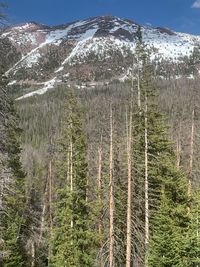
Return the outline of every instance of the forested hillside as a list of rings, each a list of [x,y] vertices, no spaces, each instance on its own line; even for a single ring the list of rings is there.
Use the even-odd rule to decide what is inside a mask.
[[[135,53],[128,59],[134,63],[126,80],[105,78],[104,82],[78,88],[65,80],[55,88],[43,94],[30,95],[24,98],[16,99],[17,89],[24,90],[23,83],[18,83],[16,88],[9,85],[12,80],[12,71],[6,72],[9,65],[3,67],[0,79],[0,232],[0,266],[5,267],[91,267],[173,267],[196,267],[200,265],[199,215],[200,211],[199,143],[200,123],[199,119],[200,79],[198,70],[199,54],[194,51],[183,63],[177,62],[169,65],[165,62],[151,60],[152,51],[145,43],[139,24],[135,33],[136,42]],[[188,70],[187,76],[181,72],[176,75],[180,65]]]

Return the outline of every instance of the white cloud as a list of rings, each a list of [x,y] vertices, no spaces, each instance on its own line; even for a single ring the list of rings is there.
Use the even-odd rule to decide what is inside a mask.
[[[200,8],[200,0],[197,0],[193,3],[192,8]]]

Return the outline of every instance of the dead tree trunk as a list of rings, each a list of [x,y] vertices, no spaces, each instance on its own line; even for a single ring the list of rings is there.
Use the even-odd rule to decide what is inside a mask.
[[[72,195],[73,192],[73,147],[72,140],[70,140],[70,191]],[[71,218],[71,228],[73,228],[73,218]]]
[[[192,116],[192,122],[191,131],[190,148],[190,155],[189,166],[188,185],[188,195],[191,195],[192,191],[192,173],[193,167],[194,151],[194,143],[195,127],[195,121],[194,123],[195,115],[195,111],[193,107]]]
[[[101,197],[102,181],[102,137],[101,135],[101,140],[100,145],[98,149],[98,180],[97,178],[98,184],[98,199],[100,203],[101,201]],[[100,217],[98,228],[99,233],[101,236],[102,230],[102,224],[101,219]]]
[[[145,130],[144,134],[145,140],[145,253],[146,255],[144,256],[147,256],[148,246],[149,242],[149,190],[148,171],[148,128],[147,130],[148,124],[148,117],[147,119],[148,105],[147,92],[145,92]],[[145,261],[145,266],[147,267],[148,265],[147,261],[147,257],[146,257]]]
[[[181,155],[181,144],[179,136],[177,137],[176,152],[176,166],[178,170],[180,169],[180,165]]]
[[[131,106],[130,118],[130,122],[128,126],[128,118],[127,121],[127,155],[128,173],[128,187],[127,206],[127,235],[126,254],[126,267],[130,267],[131,265],[131,249],[132,237],[131,225],[132,207],[132,158],[131,160],[132,152],[131,154],[132,148],[131,150],[132,144],[132,108]]]
[[[98,194],[98,200],[100,204],[102,200],[102,192],[101,194],[102,186],[102,136],[101,134],[101,139],[100,144],[98,148],[98,173],[97,178]],[[98,222],[98,232],[101,237],[102,233],[102,229],[103,227],[102,220],[101,215],[102,217],[102,211],[100,211],[100,216]],[[101,254],[99,261],[99,265],[100,267],[104,266],[103,261],[103,257]],[[101,249],[102,251],[103,244],[101,239],[100,244]]]
[[[109,163],[110,177],[110,181],[109,188],[110,186],[109,199],[109,267],[114,267],[114,201],[113,182],[113,120],[112,113],[112,109],[111,107],[110,114],[110,156]]]
[[[138,97],[138,107],[140,111],[141,108],[141,96],[140,81],[140,75],[139,62],[139,58],[138,61],[138,70],[137,79],[137,83]]]
[[[31,242],[31,267],[35,267],[36,266],[36,262],[35,247],[35,243],[33,239]]]
[[[178,170],[180,169],[181,159],[181,121],[179,124],[178,134],[177,134],[176,149],[176,166]]]
[[[49,235],[51,238],[52,228],[53,230],[53,225],[52,208],[52,160],[49,161],[48,174],[48,221],[49,231]]]
[[[45,188],[43,200],[42,210],[41,219],[40,231],[39,238],[39,244],[41,243],[45,227],[45,217],[47,210],[47,202],[48,186],[48,176],[45,182]]]
[[[71,183],[70,182],[70,152],[68,149],[67,156],[67,184]]]

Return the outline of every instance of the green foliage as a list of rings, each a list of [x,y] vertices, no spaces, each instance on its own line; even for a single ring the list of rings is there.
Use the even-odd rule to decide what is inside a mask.
[[[82,129],[81,112],[77,102],[73,94],[69,92],[68,99],[61,132],[62,136],[59,143],[59,153],[58,166],[56,170],[57,181],[58,183],[56,194],[55,213],[55,227],[53,233],[51,266],[77,266],[93,266],[98,238],[98,237],[95,231],[91,207],[91,203],[89,203],[87,198],[88,168],[86,159],[87,155],[87,150],[85,137]]]
[[[135,194],[139,199],[139,204],[136,208],[138,216],[138,220],[144,223],[145,207],[144,185],[145,169],[145,131],[147,136],[147,154],[148,159],[147,163],[148,173],[148,195],[150,234],[150,249],[142,247],[138,250],[143,250],[149,264],[154,267],[169,266],[186,266],[186,253],[184,245],[189,218],[187,214],[187,208],[188,202],[186,178],[182,173],[176,170],[175,163],[175,155],[173,149],[172,143],[169,141],[165,116],[160,112],[158,104],[158,95],[155,83],[153,68],[150,63],[148,55],[145,50],[145,46],[142,42],[137,49],[140,68],[140,98],[141,104],[136,112],[134,125],[135,125],[133,135],[135,139],[133,150],[135,168],[136,190]],[[134,236],[137,241],[137,231]]]
[[[0,111],[1,115],[0,134],[3,139],[0,143],[1,153],[0,152],[1,166],[0,174],[1,194],[0,200],[1,202],[1,216],[0,220],[1,236],[1,251],[3,254],[2,261],[4,266],[14,266],[14,262],[18,266],[25,266],[24,259],[25,255],[21,233],[21,227],[24,221],[23,217],[25,204],[25,189],[24,185],[25,179],[25,175],[22,169],[20,158],[20,154],[21,150],[19,144],[19,138],[20,130],[18,126],[18,121],[13,103],[8,96],[4,88],[6,82],[2,78],[0,90],[1,100]]]
[[[185,266],[191,267],[200,265],[200,241],[199,236],[200,226],[199,222],[200,210],[200,194],[199,190],[193,194],[193,198],[191,207],[189,211],[189,213],[190,219],[187,233],[187,237],[185,243],[187,260],[187,264]]]
[[[161,198],[161,203],[160,208],[154,222],[154,233],[151,241],[151,245],[149,251],[149,255],[148,260],[149,266],[160,267],[174,266],[181,267],[187,266],[186,263],[186,257],[187,255],[185,250],[184,243],[186,236],[186,230],[187,230],[185,222],[179,218],[183,216],[183,212],[186,214],[187,212],[186,208],[183,210],[181,204],[176,204],[166,196],[164,191]]]

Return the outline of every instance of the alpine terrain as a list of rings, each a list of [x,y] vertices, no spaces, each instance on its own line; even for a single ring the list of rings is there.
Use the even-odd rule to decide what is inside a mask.
[[[74,84],[80,87],[93,86],[97,83],[107,82],[115,79],[123,81],[130,77],[133,64],[134,64],[134,55],[136,44],[136,34],[139,24],[130,20],[111,16],[102,16],[74,22],[63,25],[51,27],[33,22],[11,26],[2,30],[0,37],[1,62],[3,66],[7,66],[6,74],[12,78],[9,85],[14,88],[17,93],[18,97],[28,97],[35,94],[41,94],[61,83]],[[151,60],[158,66],[165,64],[181,65],[184,69],[184,62],[191,57],[194,52],[200,45],[200,36],[196,36],[189,34],[175,32],[166,28],[145,26],[140,25],[144,42],[151,53]],[[2,49],[6,46],[8,50]],[[158,72],[161,68],[162,67],[158,67]],[[20,87],[21,91],[16,89]]]
[[[1,28],[0,37],[0,229],[0,267],[196,267],[200,266],[200,107],[200,36],[176,32],[165,28],[142,25],[127,19],[110,16],[101,16],[57,26],[47,26],[33,22]],[[0,11],[0,23],[3,18]]]

